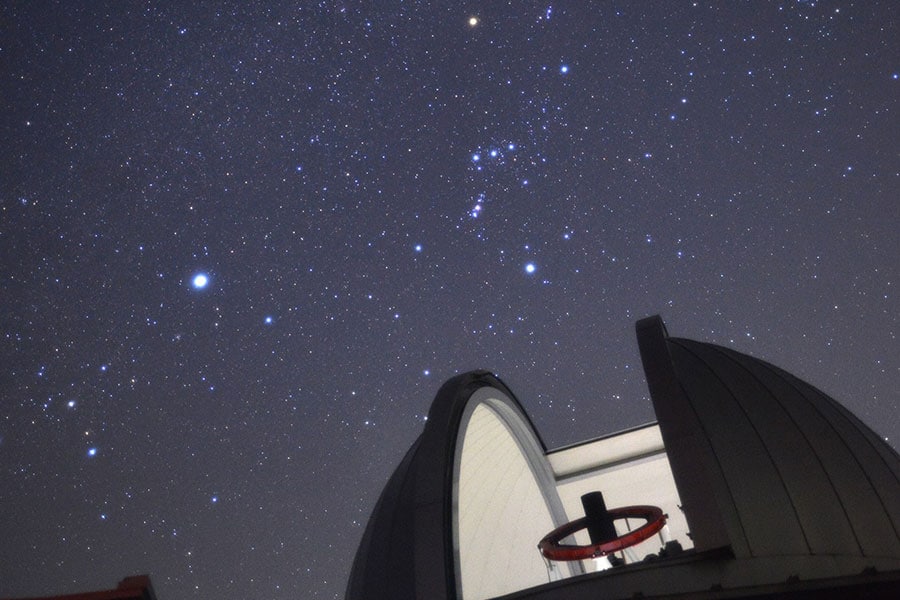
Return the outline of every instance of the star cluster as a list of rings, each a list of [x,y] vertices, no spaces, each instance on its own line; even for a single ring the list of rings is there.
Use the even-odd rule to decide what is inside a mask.
[[[1,597],[34,596],[107,588],[128,574],[150,572],[159,598],[341,598],[355,548],[382,486],[422,427],[437,386],[453,374],[474,368],[493,369],[517,394],[551,448],[654,419],[633,335],[634,320],[660,312],[673,334],[723,344],[773,362],[835,396],[894,445],[900,432],[900,301],[900,161],[900,36],[892,2],[787,1],[744,3],[487,3],[476,10],[453,3],[239,3],[232,6],[13,2],[4,7],[0,184],[2,406],[0,414]]]

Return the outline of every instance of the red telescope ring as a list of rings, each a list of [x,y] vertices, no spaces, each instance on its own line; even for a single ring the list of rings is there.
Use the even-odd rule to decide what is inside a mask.
[[[660,508],[652,506],[630,506],[621,508],[609,509],[607,513],[611,519],[638,518],[645,519],[646,523],[640,527],[621,536],[601,543],[583,546],[559,544],[562,539],[588,526],[588,518],[584,517],[565,524],[552,531],[539,542],[538,546],[543,556],[550,560],[563,561],[583,560],[607,555],[637,544],[649,538],[661,530],[666,523],[666,516]]]

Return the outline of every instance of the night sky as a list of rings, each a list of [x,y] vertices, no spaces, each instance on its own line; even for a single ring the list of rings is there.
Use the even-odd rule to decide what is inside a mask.
[[[673,335],[726,345],[783,367],[837,398],[897,448],[900,426],[900,33],[896,1],[452,3],[292,3],[4,2],[0,11],[0,275],[0,598],[104,589],[130,574],[150,573],[160,600],[340,598],[367,518],[391,472],[420,431],[434,394],[448,376],[474,368],[493,369],[516,393],[550,448],[654,420],[633,331],[635,320],[659,312]]]

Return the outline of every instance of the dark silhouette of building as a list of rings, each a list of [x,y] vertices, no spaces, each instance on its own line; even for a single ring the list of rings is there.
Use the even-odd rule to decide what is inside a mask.
[[[62,595],[57,595],[37,598],[21,599],[24,600],[157,600],[149,576],[145,575],[127,577],[120,581],[115,589]]]

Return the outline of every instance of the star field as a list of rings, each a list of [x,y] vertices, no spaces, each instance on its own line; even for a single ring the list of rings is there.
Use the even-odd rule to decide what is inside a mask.
[[[900,152],[900,30],[892,2],[796,1],[748,3],[372,3],[240,3],[227,7],[77,2],[9,3],[0,9],[3,157],[0,163],[0,383],[0,566],[0,598],[108,589],[128,574],[150,573],[159,598],[341,598],[357,544],[380,490],[420,430],[440,382],[469,368],[491,368],[516,392],[550,448],[651,421],[653,415],[632,329],[636,320],[659,312],[674,335],[727,345],[781,366],[837,398],[896,447],[900,429]]]

